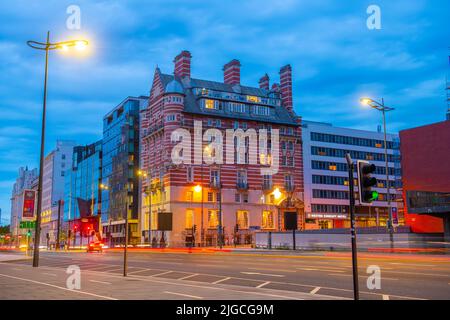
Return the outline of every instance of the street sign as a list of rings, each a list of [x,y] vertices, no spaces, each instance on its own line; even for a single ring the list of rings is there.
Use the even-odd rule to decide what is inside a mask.
[[[34,218],[35,205],[36,191],[34,190],[24,190],[23,208],[22,215],[23,220],[33,220]]]
[[[20,221],[19,228],[22,229],[34,229],[35,227],[35,221]]]

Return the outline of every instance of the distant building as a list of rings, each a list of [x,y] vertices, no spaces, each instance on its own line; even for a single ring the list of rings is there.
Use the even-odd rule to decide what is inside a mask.
[[[410,225],[413,232],[424,233],[439,233],[446,232],[446,236],[450,239],[450,120],[410,129],[404,130],[400,132],[402,158],[403,182],[403,196],[406,204],[405,213],[406,224]],[[430,201],[415,192],[434,193],[442,193],[441,197],[437,195],[429,198]]]
[[[40,242],[42,245],[51,244],[55,244],[56,240],[57,229],[58,211],[59,211],[62,219],[64,209],[63,204],[65,180],[65,173],[72,163],[72,155],[75,142],[73,141],[58,140],[56,144],[56,148],[47,155],[44,160],[42,189],[41,223],[41,237]]]
[[[13,186],[12,194],[11,199],[11,212],[10,231],[13,237],[17,237],[22,234],[26,233],[26,230],[19,229],[19,225],[22,218],[23,206],[24,194],[24,190],[28,190],[33,188],[33,184],[38,178],[38,169],[29,170],[28,167],[20,167],[18,172],[18,176]]]
[[[102,139],[96,142],[85,146],[75,146],[72,158],[72,163],[66,172],[65,177],[64,200],[64,215],[65,229],[70,230],[71,239],[71,245],[81,244],[81,236],[92,239],[96,233],[99,239],[101,230],[100,226],[101,208],[101,191],[102,147]]]
[[[302,135],[303,139],[303,145],[305,193],[305,209],[308,228],[314,229],[343,228],[349,228],[349,213],[348,170],[345,158],[345,154],[349,151],[353,160],[366,160],[377,165],[375,176],[379,182],[376,189],[379,193],[379,201],[374,201],[371,206],[360,206],[357,199],[356,204],[356,222],[358,227],[385,226],[388,219],[386,177],[384,149],[384,133],[335,127],[330,124],[307,121],[303,121]],[[397,188],[401,178],[398,135],[387,134],[388,148],[389,174],[391,201],[391,206],[397,208],[401,214],[402,205],[395,200],[400,199],[400,193]],[[355,180],[355,191],[359,190]]]
[[[128,97],[106,115],[103,119],[102,164],[102,182],[108,189],[103,190],[101,194],[102,203],[101,207],[102,213],[101,217],[103,234],[111,245],[124,244],[125,228],[125,213],[128,212],[129,222],[129,239],[131,244],[141,242],[138,228],[139,186],[139,181],[136,175],[139,168],[139,121],[140,111],[147,103],[149,97],[141,96],[139,97]]]
[[[193,241],[207,245],[217,245],[221,217],[225,244],[238,243],[250,243],[254,232],[258,230],[285,230],[285,221],[293,222],[287,227],[304,229],[300,118],[293,112],[291,66],[287,65],[280,69],[280,84],[275,83],[270,87],[268,74],[264,75],[259,82],[259,87],[244,86],[240,81],[240,63],[237,59],[225,64],[223,82],[191,78],[191,54],[186,50],[175,57],[173,74],[162,73],[159,68],[155,70],[148,108],[141,113],[141,168],[149,175],[143,182],[141,230],[144,236],[144,242],[156,240],[174,246],[184,246]],[[225,139],[227,131],[248,133],[252,130],[258,134],[264,129],[268,133],[267,148],[259,153],[253,149],[251,137],[235,137],[228,143],[233,151],[230,162],[224,160],[224,164],[208,164],[202,156],[216,137],[206,138],[202,134],[213,131]],[[194,137],[195,124],[201,124],[200,162],[173,164],[171,154],[178,143],[171,138],[176,129],[180,129]],[[261,169],[272,164],[273,159],[279,159],[279,170],[273,174],[262,174]],[[279,129],[279,139],[272,141],[270,137],[273,129]],[[279,154],[272,154],[271,144],[279,143]],[[172,225],[166,223],[165,217],[172,217]],[[250,160],[253,155],[257,161],[254,165]],[[237,148],[244,152],[238,153]]]

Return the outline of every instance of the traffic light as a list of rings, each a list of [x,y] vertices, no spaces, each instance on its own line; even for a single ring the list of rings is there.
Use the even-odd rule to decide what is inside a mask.
[[[371,175],[376,171],[376,166],[366,161],[357,161],[358,182],[359,196],[360,204],[370,204],[374,201],[377,200],[379,195],[377,191],[371,189],[377,185],[377,179]]]

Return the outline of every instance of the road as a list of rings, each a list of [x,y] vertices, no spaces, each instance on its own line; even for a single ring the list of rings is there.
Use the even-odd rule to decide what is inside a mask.
[[[28,298],[32,299],[34,294],[43,299],[53,299],[33,290],[30,294],[29,288],[46,286],[46,293],[49,288],[66,292],[59,298],[116,299],[328,299],[349,299],[353,298],[351,260],[349,255],[328,252],[287,254],[281,252],[259,253],[254,251],[244,252],[223,252],[195,253],[164,251],[129,252],[129,277],[122,278],[122,252],[112,251],[101,253],[69,252],[41,252],[41,268],[31,268],[31,260],[20,260],[0,262],[0,285],[10,289],[0,291],[0,299]],[[445,256],[402,254],[359,254],[359,282],[361,299],[393,300],[418,299],[450,299],[450,258]],[[82,293],[67,290],[65,285],[67,277],[66,268],[70,265],[80,266],[82,276]],[[367,285],[368,274],[366,269],[370,266],[378,266],[381,271],[381,288],[370,290]]]

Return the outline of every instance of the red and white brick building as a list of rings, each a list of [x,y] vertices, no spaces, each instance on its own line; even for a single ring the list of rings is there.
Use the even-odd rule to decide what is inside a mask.
[[[298,230],[304,228],[302,153],[300,118],[293,112],[291,65],[280,68],[280,83],[275,83],[270,87],[268,74],[264,75],[259,82],[259,87],[244,86],[240,82],[240,61],[233,60],[224,66],[224,82],[218,82],[191,78],[191,54],[184,50],[174,59],[174,74],[165,74],[156,68],[150,93],[148,108],[141,112],[141,170],[147,174],[142,180],[142,199],[140,217],[143,241],[148,242],[148,229],[152,229],[150,239],[161,240],[162,232],[158,222],[158,216],[168,212],[172,215],[172,230],[164,233],[165,241],[171,246],[185,246],[187,238],[191,237],[194,228],[195,244],[216,245],[220,217],[221,217],[225,244],[240,243],[250,243],[253,231],[262,230],[284,230],[285,218],[293,214],[297,219]],[[262,129],[266,129],[269,137],[279,129],[279,168],[274,175],[261,175],[261,169],[264,165],[262,149],[247,148],[239,164],[226,162],[227,155],[224,147],[222,164],[209,164],[193,160],[189,163],[175,164],[172,158],[172,150],[179,142],[173,140],[172,132],[181,128],[195,137],[194,123],[202,126],[200,147],[189,151],[192,160],[206,151],[210,142],[203,134],[210,129],[216,129],[223,134],[224,143],[227,129],[241,129],[247,133],[253,129],[258,133]],[[234,141],[249,146],[250,137]],[[273,162],[276,155],[269,151],[266,156]],[[269,150],[277,143],[269,138],[268,143]],[[258,159],[257,163],[249,161],[252,156]]]

